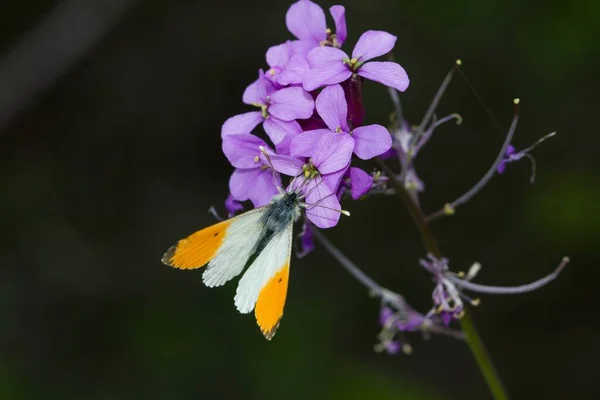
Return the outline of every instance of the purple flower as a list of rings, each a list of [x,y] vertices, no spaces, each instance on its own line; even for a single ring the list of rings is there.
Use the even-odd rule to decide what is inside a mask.
[[[506,166],[507,163],[512,161],[511,158],[515,153],[516,151],[513,145],[509,145],[505,153],[505,157],[496,167],[498,174],[502,174],[505,170]]]
[[[387,129],[380,125],[372,125],[362,126],[350,131],[347,121],[347,105],[343,90],[340,85],[333,85],[323,89],[316,99],[316,110],[329,129],[320,129],[304,132],[294,138],[291,144],[291,155],[298,157],[307,157],[314,151],[314,147],[323,136],[345,134],[344,136],[351,138],[354,153],[363,160],[368,160],[389,150],[392,144],[392,139]]]
[[[394,47],[396,37],[384,31],[371,31],[364,32],[359,39],[352,53],[352,59],[342,50],[331,47],[320,47],[312,49],[307,57],[311,69],[305,76],[303,84],[306,90],[311,91],[323,86],[336,84],[344,81],[355,75],[378,82],[401,91],[405,91],[409,84],[409,79],[405,71],[399,64],[392,62],[366,62],[374,58],[386,54]]]
[[[286,15],[286,24],[290,32],[300,40],[293,42],[294,47],[298,52],[306,54],[312,49],[319,46],[324,46],[341,47],[347,36],[347,31],[345,17],[345,10],[343,6],[335,5],[330,8],[330,12],[336,27],[336,34],[333,34],[326,24],[325,14],[320,6],[308,0],[299,0],[290,7]]]
[[[230,162],[236,169],[233,173],[230,179],[229,186],[232,199],[239,201],[251,200],[255,207],[258,207],[269,203],[273,196],[275,196],[278,192],[277,186],[282,184],[274,178],[273,172],[264,156],[258,147],[263,145],[268,152],[272,152],[268,146],[262,139],[250,134],[236,134],[223,137],[222,147],[223,151]]]
[[[356,167],[350,167],[344,175],[342,182],[338,191],[338,198],[340,198],[345,189],[349,189],[352,200],[357,200],[368,192],[371,188],[374,181],[373,177],[361,169]]]
[[[314,251],[315,247],[314,242],[312,229],[309,222],[305,220],[303,225],[302,232],[298,235],[300,240],[300,247],[296,253],[298,258],[301,258]]]
[[[234,216],[236,214],[244,209],[243,205],[238,201],[230,194],[229,195],[225,201],[225,207],[228,212],[228,217],[230,218]]]
[[[264,76],[271,82],[280,87],[296,84],[301,84],[305,73],[310,69],[304,55],[300,54],[294,54],[292,42],[288,41],[285,43],[269,48],[266,54],[266,58],[269,68]]]
[[[438,259],[429,253],[427,260],[421,259],[420,264],[434,276],[435,286],[432,295],[435,313],[439,314],[447,327],[451,320],[461,318],[464,313],[463,295],[452,281],[448,279],[449,270],[447,258]]]
[[[397,296],[401,301],[401,307],[396,311],[384,301],[380,310],[379,321],[382,329],[378,336],[379,342],[375,348],[378,351],[385,351],[389,354],[396,354],[401,350],[406,354],[412,353],[412,348],[402,333],[423,330],[428,326],[429,320],[424,316],[413,309],[405,302],[401,296]]]
[[[529,152],[549,138],[554,136],[557,132],[553,132],[546,135],[539,139],[532,145],[518,152],[517,153],[515,149],[510,143],[505,152],[502,160],[497,164],[496,169],[498,174],[502,174],[505,170],[507,164],[513,162],[521,160],[523,158],[527,158],[530,160],[532,167],[532,171],[530,179],[530,182],[533,183],[535,179],[536,171],[536,165],[535,160]]]
[[[226,120],[222,127],[221,133],[222,137],[238,134],[249,134],[259,123],[263,122],[263,128],[275,145],[281,142],[287,134],[301,132],[301,128],[296,119],[306,119],[312,115],[314,108],[314,102],[309,93],[299,87],[290,87],[277,90],[274,85],[265,78],[262,70],[259,70],[259,79],[247,87],[243,95],[243,103],[260,107],[261,111],[250,112],[234,116]]]
[[[432,254],[428,254],[426,259],[420,259],[420,265],[432,274],[435,284],[432,295],[434,306],[428,315],[438,314],[446,326],[453,320],[461,318],[464,312],[464,300],[475,306],[480,303],[480,299],[472,299],[462,291],[467,290],[474,292],[493,294],[518,294],[530,292],[539,289],[555,279],[569,262],[569,258],[565,257],[559,265],[553,272],[538,280],[524,285],[504,287],[498,286],[489,286],[471,282],[481,268],[480,263],[474,263],[466,274],[461,272],[457,273],[450,272],[448,259],[444,258],[439,259]]]
[[[290,190],[298,190],[306,195],[306,214],[309,220],[320,228],[329,228],[335,226],[339,220],[341,207],[336,195],[341,179],[349,164],[352,156],[353,144],[352,138],[348,135],[323,135],[314,148],[312,153],[308,155],[309,159],[306,163],[292,156],[278,155],[270,156],[275,170],[289,176],[295,177],[290,186]]]

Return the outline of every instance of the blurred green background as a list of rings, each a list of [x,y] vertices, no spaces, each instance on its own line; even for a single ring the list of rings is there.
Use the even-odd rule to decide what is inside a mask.
[[[491,398],[465,343],[437,336],[427,341],[412,334],[413,355],[390,356],[374,352],[380,305],[323,250],[294,261],[285,316],[273,342],[264,341],[252,317],[238,314],[233,305],[235,282],[217,290],[203,287],[200,271],[182,272],[161,265],[160,256],[176,240],[215,221],[206,211],[213,204],[221,212],[231,168],[220,150],[220,126],[227,117],[248,110],[241,102],[242,92],[264,64],[265,49],[292,37],[285,28],[285,12],[292,1],[59,1],[3,1],[0,14],[0,138],[0,399],[179,399],[216,398],[305,399],[484,399]],[[551,271],[565,254],[573,260],[559,280],[537,292],[519,296],[484,296],[473,317],[509,391],[514,399],[593,398],[597,390],[597,361],[600,357],[597,289],[600,231],[600,137],[597,128],[600,56],[600,1],[435,1],[347,0],[348,50],[365,29],[383,29],[398,35],[394,55],[412,79],[401,99],[407,120],[418,123],[447,71],[460,56],[464,71],[504,127],[510,124],[513,97],[521,97],[521,116],[514,144],[519,150],[555,129],[559,134],[534,151],[538,166],[536,185],[529,185],[530,166],[525,162],[512,165],[455,215],[432,225],[441,246],[457,271],[477,260],[484,265],[477,282],[508,285],[529,282]],[[420,311],[431,307],[431,280],[416,262],[425,254],[413,224],[395,196],[344,204],[353,213],[327,234],[345,253],[380,283],[401,293]],[[421,203],[431,212],[468,189],[489,167],[503,139],[463,79],[456,76],[438,109],[438,115],[462,113],[463,126],[444,125],[417,161],[418,172],[428,186]],[[366,83],[367,123],[386,123],[392,107],[384,87]],[[67,12],[54,26],[46,22],[57,10],[80,7],[90,18]],[[68,33],[53,43],[52,29]],[[336,3],[319,1],[324,8]]]

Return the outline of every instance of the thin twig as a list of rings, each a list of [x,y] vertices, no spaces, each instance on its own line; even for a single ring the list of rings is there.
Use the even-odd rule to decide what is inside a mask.
[[[484,345],[472,320],[468,309],[460,320],[461,329],[465,336],[466,342],[474,357],[481,372],[484,377],[492,395],[495,400],[508,400],[508,394],[504,388],[499,375]],[[378,159],[374,160],[389,176],[388,178],[396,188],[397,194],[401,199],[407,209],[419,231],[423,243],[426,250],[438,258],[442,258],[441,252],[425,218],[419,207],[411,200],[410,196],[402,184],[397,179],[392,169]]]
[[[372,279],[368,276],[328,240],[319,229],[312,227],[312,233],[321,243],[330,254],[353,276],[366,287],[371,291],[381,296],[384,291],[384,289]]]
[[[519,117],[518,108],[519,99],[514,99],[515,109],[515,113],[510,128],[499,153],[498,154],[494,162],[483,177],[470,189],[451,203],[447,203],[444,207],[426,217],[426,221],[430,222],[442,216],[453,214],[458,206],[467,202],[483,188],[491,179],[496,173],[497,167],[503,160],[514,135]]]
[[[445,91],[449,85],[456,70],[458,65],[460,64],[460,60],[457,60],[455,66],[448,72],[436,94],[433,100],[425,114],[419,126],[419,132],[424,132],[425,128],[429,122],[443,95]]]
[[[556,279],[564,268],[570,261],[569,257],[564,257],[558,267],[551,273],[546,276],[531,283],[523,285],[511,287],[500,287],[483,285],[450,276],[449,278],[455,285],[475,292],[491,294],[516,294],[529,292],[537,289]]]

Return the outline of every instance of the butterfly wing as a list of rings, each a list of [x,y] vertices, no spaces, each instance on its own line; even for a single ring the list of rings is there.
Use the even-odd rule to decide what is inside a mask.
[[[196,232],[181,240],[164,254],[162,262],[167,265],[182,269],[196,269],[208,264],[203,274],[203,281],[207,287],[221,286],[241,273],[250,257],[256,250],[258,243],[264,235],[264,227],[261,218],[270,205],[267,205],[244,213],[232,218],[213,225]]]
[[[282,316],[286,298],[289,278],[289,269],[293,236],[293,221],[290,221],[289,225],[280,232],[274,235],[239,281],[234,301],[237,308],[241,313],[248,313],[254,309],[257,322],[264,336],[269,340],[274,336]]]

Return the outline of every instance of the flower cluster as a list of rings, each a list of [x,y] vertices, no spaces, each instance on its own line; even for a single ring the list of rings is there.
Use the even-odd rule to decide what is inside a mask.
[[[221,131],[223,152],[235,169],[229,181],[230,194],[225,204],[230,216],[242,209],[241,202],[250,200],[255,208],[269,203],[282,183],[278,173],[292,177],[303,175],[302,184],[295,188],[306,195],[306,203],[322,205],[307,209],[306,216],[311,223],[320,228],[334,227],[339,219],[340,201],[345,193],[349,193],[352,199],[358,199],[374,187],[374,175],[352,165],[353,158],[368,160],[388,152],[392,146],[392,138],[387,128],[380,125],[363,125],[362,84],[366,78],[403,92],[410,82],[404,69],[396,62],[372,60],[391,52],[397,38],[387,32],[370,30],[360,36],[350,55],[341,50],[347,36],[345,9],[339,5],[332,6],[329,10],[335,26],[335,33],[327,27],[325,13],[321,7],[309,0],[300,0],[290,6],[286,16],[286,26],[295,39],[269,48],[266,53],[267,68],[258,71],[258,79],[247,87],[242,96],[242,102],[257,109],[226,119]],[[306,224],[304,246],[310,248],[310,227]],[[265,135],[257,128],[260,124]]]
[[[258,78],[245,89],[241,101],[257,109],[226,119],[221,131],[223,153],[235,169],[229,181],[230,192],[225,204],[230,216],[243,210],[242,202],[250,201],[255,208],[266,204],[283,188],[280,173],[291,178],[287,188],[302,193],[307,206],[297,254],[301,257],[314,249],[313,237],[317,239],[352,275],[381,299],[379,342],[375,349],[393,354],[399,352],[410,353],[411,347],[404,336],[406,332],[436,333],[459,338],[464,336],[449,327],[450,322],[462,318],[466,304],[479,305],[479,299],[469,297],[464,291],[493,294],[517,294],[535,290],[555,279],[569,261],[566,257],[554,272],[532,283],[513,287],[488,286],[472,282],[481,266],[476,262],[466,274],[451,272],[448,259],[441,257],[435,248],[419,263],[433,277],[432,308],[423,314],[416,311],[401,296],[382,287],[365,274],[326,239],[320,231],[310,227],[329,228],[336,225],[342,212],[340,201],[348,197],[355,200],[367,195],[397,193],[406,202],[422,231],[428,231],[428,223],[438,218],[454,214],[457,208],[471,199],[495,176],[504,172],[508,164],[526,158],[532,162],[532,182],[535,175],[535,163],[529,151],[555,133],[544,136],[531,146],[517,152],[511,143],[517,126],[519,99],[514,100],[515,114],[501,149],[493,164],[475,185],[460,196],[429,215],[421,209],[419,197],[426,187],[416,173],[415,160],[440,125],[453,120],[459,125],[463,119],[456,113],[437,119],[436,108],[461,61],[450,70],[419,125],[410,126],[402,118],[398,93],[407,89],[409,82],[406,71],[396,62],[372,60],[391,52],[397,38],[388,32],[371,30],[361,34],[350,54],[341,49],[346,42],[347,32],[344,6],[336,5],[329,9],[336,33],[327,27],[325,11],[311,0],[299,0],[287,10],[286,27],[295,38],[266,50],[266,68],[258,70]],[[395,109],[395,118],[391,127],[363,124],[365,113],[362,101],[362,85],[366,79],[388,87]],[[357,166],[354,161],[375,159],[383,171],[367,172]],[[396,173],[381,160],[397,158],[401,169]]]

